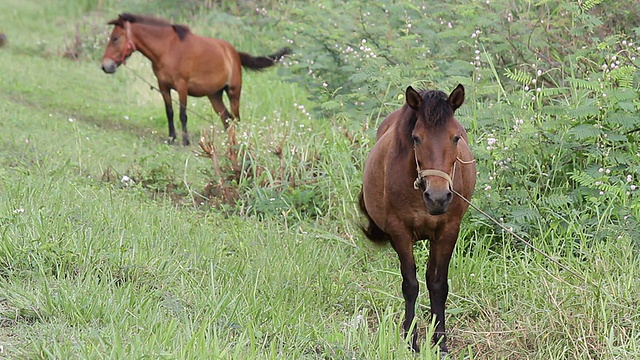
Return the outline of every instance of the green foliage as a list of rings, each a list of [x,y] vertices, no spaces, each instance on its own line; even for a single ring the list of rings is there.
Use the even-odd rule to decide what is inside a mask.
[[[561,209],[579,208],[586,223],[598,223],[601,212],[592,210],[594,194],[617,204],[606,214],[611,223],[626,229],[635,229],[637,212],[631,204],[637,195],[635,190],[639,179],[637,138],[640,119],[637,115],[639,91],[640,41],[628,31],[640,23],[623,3],[607,3],[605,12],[600,1],[574,2],[563,1],[538,3],[497,1],[488,2],[419,4],[409,1],[384,1],[373,3],[325,1],[308,5],[294,2],[281,6],[290,15],[277,25],[294,45],[296,55],[289,68],[295,81],[304,84],[321,103],[321,113],[348,127],[350,122],[361,123],[367,118],[375,123],[402,104],[402,92],[408,84],[447,90],[460,81],[467,87],[469,96],[458,117],[470,128],[481,173],[476,203],[518,230],[535,233],[557,221],[564,222]],[[597,179],[588,184],[575,182],[575,175],[595,166],[613,174],[614,184],[607,179]],[[318,16],[307,17],[308,8]]]
[[[288,188],[284,190],[269,188],[257,188],[250,196],[250,205],[246,211],[249,215],[283,216],[298,221],[304,218],[321,216],[322,214],[319,210],[318,206],[322,206],[321,203],[316,204],[319,195],[315,189]]]
[[[242,120],[237,129],[241,175],[230,184],[240,193],[236,202],[220,209],[193,204],[207,182],[219,180],[210,161],[193,157],[193,149],[164,145],[166,126],[158,96],[126,71],[106,78],[95,65],[104,45],[97,45],[110,29],[102,23],[124,10],[120,1],[105,1],[100,12],[91,12],[97,1],[40,2],[9,0],[13,12],[0,12],[0,24],[8,24],[10,44],[2,50],[0,109],[6,134],[0,141],[0,344],[14,358],[164,358],[436,358],[424,343],[421,355],[409,354],[397,326],[403,313],[397,257],[390,248],[376,249],[359,235],[356,199],[361,183],[361,170],[378,124],[385,115],[401,106],[406,85],[450,91],[458,82],[466,85],[467,99],[456,115],[467,129],[480,174],[473,203],[564,264],[586,276],[585,285],[472,210],[468,212],[451,266],[447,316],[453,358],[480,358],[485,354],[518,359],[637,358],[640,336],[637,328],[640,266],[638,255],[640,158],[638,10],[624,2],[578,1],[455,1],[451,2],[379,1],[374,3],[337,1],[131,1],[125,10],[163,16],[188,24],[203,34],[223,37],[244,49],[270,51],[288,41],[296,53],[281,67],[261,73],[244,72]],[[422,283],[418,325],[422,340],[429,337],[427,289]],[[198,127],[219,127],[219,121],[191,117],[188,124],[195,140]],[[420,274],[424,272],[429,244],[423,241],[415,246]],[[209,102],[190,99],[189,108],[208,115]],[[61,56],[78,49],[74,63]],[[227,150],[223,135],[215,143]]]
[[[389,110],[385,105],[397,103],[397,98],[410,83],[424,88],[451,75],[468,78],[473,68],[469,64],[451,56],[462,46],[449,37],[450,33],[437,31],[448,27],[443,20],[432,16],[433,8],[426,6],[418,6],[406,1],[358,2],[324,1],[308,6],[295,1],[283,7],[291,16],[277,25],[293,44],[296,55],[290,66],[295,81],[305,82],[310,92],[321,100],[323,113],[331,117],[335,116],[360,121],[365,117]],[[438,12],[446,11],[447,5],[439,4],[434,6]],[[311,10],[319,16],[310,17],[305,14]],[[434,54],[438,54],[439,61],[434,60]]]

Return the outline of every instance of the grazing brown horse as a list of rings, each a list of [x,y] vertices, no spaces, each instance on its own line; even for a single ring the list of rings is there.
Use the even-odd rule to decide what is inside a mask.
[[[457,195],[470,199],[474,190],[476,175],[475,162],[467,142],[467,135],[463,127],[454,117],[454,111],[464,102],[464,88],[460,85],[448,96],[440,91],[426,91],[418,92],[411,87],[406,89],[406,104],[388,116],[379,127],[374,145],[365,163],[363,187],[358,204],[370,223],[363,230],[368,238],[377,242],[389,241],[399,256],[402,279],[402,290],[405,301],[405,318],[403,324],[405,334],[409,331],[415,316],[415,305],[419,290],[413,248],[415,241],[427,239],[431,242],[426,274],[427,285],[431,302],[431,313],[436,325],[433,341],[438,343],[442,352],[447,352],[445,329],[445,304],[448,293],[448,272],[449,264],[459,232],[461,220],[469,205]],[[411,347],[418,352],[417,330],[413,329]]]
[[[220,115],[226,130],[231,116],[222,99],[222,93],[226,91],[234,118],[239,120],[239,105],[242,82],[241,72],[243,67],[254,70],[260,70],[271,66],[284,56],[290,53],[290,49],[284,48],[272,55],[255,57],[237,50],[230,44],[223,40],[204,37],[193,34],[187,26],[171,24],[165,20],[152,17],[123,13],[116,19],[109,21],[108,25],[114,25],[102,61],[102,69],[107,73],[114,73],[119,65],[123,64],[130,55],[137,50],[150,60],[165,104],[166,115],[168,119],[170,142],[176,139],[170,90],[177,90],[179,99],[179,113],[183,134],[183,144],[188,145],[186,105],[188,95],[197,97],[208,96],[214,110]]]

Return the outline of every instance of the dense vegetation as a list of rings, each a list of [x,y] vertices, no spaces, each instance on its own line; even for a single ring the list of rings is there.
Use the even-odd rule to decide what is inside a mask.
[[[398,331],[403,312],[397,259],[391,249],[374,247],[361,236],[355,200],[360,187],[361,169],[376,128],[386,114],[402,105],[405,86],[450,90],[462,82],[468,97],[456,116],[467,128],[480,173],[473,203],[578,276],[539,254],[475,210],[468,212],[451,266],[451,294],[447,305],[452,357],[538,359],[581,358],[635,358],[640,356],[639,308],[640,164],[640,7],[625,1],[390,1],[152,1],[85,0],[40,2],[9,0],[0,13],[0,31],[8,37],[0,52],[0,117],[2,124],[0,175],[0,357],[19,358],[412,358]],[[103,75],[98,66],[109,30],[105,23],[123,11],[153,14],[189,25],[195,33],[227,39],[242,51],[265,55],[287,44],[296,52],[275,70],[244,74],[243,121],[236,126],[238,144],[232,147],[205,99],[189,99],[189,130],[203,136],[210,152],[165,144],[166,122],[159,95],[148,87],[154,80],[148,61],[137,54],[114,76]],[[420,272],[424,273],[428,243],[415,245]],[[423,313],[418,324],[423,342],[429,337],[430,326]],[[428,310],[428,297],[421,282],[420,311]],[[424,347],[420,359],[435,356]]]

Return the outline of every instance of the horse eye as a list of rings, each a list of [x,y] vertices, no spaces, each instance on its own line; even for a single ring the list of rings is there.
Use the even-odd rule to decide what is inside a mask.
[[[116,36],[115,35],[112,39],[113,44],[114,43],[118,41],[116,40],[120,39]]]
[[[412,142],[413,140],[414,144],[418,145],[416,144],[420,144],[420,142],[421,142],[419,137],[414,135],[412,135]]]
[[[457,144],[461,138],[461,136],[459,135],[455,135],[457,136],[454,136],[453,140],[454,144]]]

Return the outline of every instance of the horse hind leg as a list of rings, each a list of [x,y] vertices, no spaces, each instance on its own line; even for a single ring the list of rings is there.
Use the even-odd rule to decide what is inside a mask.
[[[406,336],[411,330],[411,349],[416,352],[420,351],[418,344],[418,333],[415,326],[411,329],[415,316],[415,306],[419,291],[419,285],[417,280],[415,259],[413,253],[413,237],[410,231],[406,229],[389,234],[383,231],[373,220],[367,210],[363,190],[360,191],[358,204],[361,211],[367,218],[369,223],[367,227],[361,227],[362,230],[369,239],[379,244],[390,240],[393,247],[398,255],[400,262],[400,268],[402,276],[402,291],[405,302],[405,318],[403,322],[403,330]]]
[[[214,110],[220,117],[222,121],[225,130],[227,130],[229,126],[229,120],[227,120],[231,118],[231,115],[224,104],[222,98],[222,94],[223,90],[221,90],[216,93],[212,95],[208,96]]]
[[[176,138],[176,134],[173,117],[174,115],[171,98],[170,89],[163,86],[159,84],[159,88],[165,105],[165,110],[168,123],[169,139],[169,143],[173,143]]]
[[[361,191],[358,200],[359,209],[366,217],[368,221],[368,226],[360,226],[361,230],[369,240],[373,241],[374,243],[382,245],[389,241],[389,237],[373,220],[367,211],[362,190]]]
[[[227,95],[229,99],[231,110],[236,121],[240,121],[240,104],[241,88],[238,84],[238,86],[230,86],[226,88]]]

